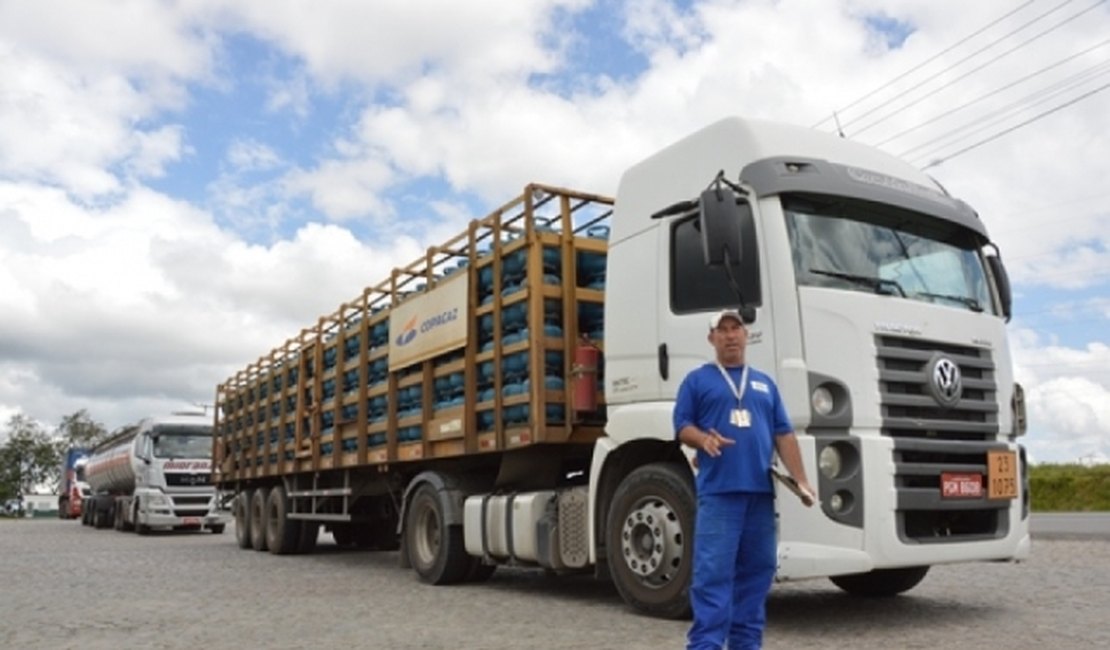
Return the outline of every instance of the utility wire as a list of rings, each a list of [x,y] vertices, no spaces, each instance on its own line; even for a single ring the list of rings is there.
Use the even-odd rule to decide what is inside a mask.
[[[1021,84],[1079,57],[1110,43],[1110,38],[1097,44],[1038,70],[956,107],[923,121],[916,123],[912,126],[900,132],[894,134],[879,142],[873,144],[873,146],[879,147],[903,136],[951,115],[999,93]]]
[[[999,54],[978,66],[933,90],[901,106],[855,131],[851,134],[855,137],[896,115],[901,111],[915,105],[928,98],[934,93],[945,89],[1024,47],[1030,43],[1054,31],[1103,4],[1107,0],[1098,0],[1096,3],[1023,41],[1010,49]],[[852,120],[843,125],[847,127],[879,109],[889,105],[898,99],[921,87],[976,55],[994,46],[1003,39],[998,39],[930,77]],[[1039,19],[1037,18],[1004,37],[1006,38]],[[1047,13],[1054,11],[1064,5],[1060,5]]]
[[[1081,95],[1069,101],[1038,114],[1029,119],[968,146],[958,150],[947,156],[933,161],[922,167],[922,171],[939,165],[967,152],[975,149],[987,143],[1039,120],[1100,92],[1110,87],[1110,82]]]
[[[836,115],[857,105],[889,87],[898,81],[913,73],[975,37],[1029,5],[1036,0],[1028,0],[1014,9],[958,41],[952,45],[892,79],[838,110],[834,110],[831,115],[814,124],[811,128],[818,128],[831,119],[836,119]]]
[[[899,153],[899,157],[906,158],[924,148],[926,152],[914,154],[918,162],[923,162],[935,153],[946,147],[945,141],[967,138],[987,130],[1011,116],[1015,116],[1022,111],[1047,102],[1059,95],[1103,74],[1110,69],[1110,61],[1104,61],[1071,76],[1016,100],[1010,104],[984,114],[935,138],[918,144]]]
[[[1017,28],[996,39],[938,72],[928,77],[914,86],[900,93],[860,115],[849,122],[856,121],[868,116],[909,92],[934,79],[971,58],[996,45],[1000,42],[1021,31],[1072,2],[1074,0],[1066,0],[1062,3],[1028,21]]]

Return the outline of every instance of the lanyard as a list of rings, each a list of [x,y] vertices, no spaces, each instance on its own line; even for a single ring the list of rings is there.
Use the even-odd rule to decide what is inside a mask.
[[[739,387],[734,383],[726,369],[718,362],[717,366],[721,374],[738,400],[738,406],[742,406],[742,399],[747,387],[750,364],[745,364],[742,371]]]

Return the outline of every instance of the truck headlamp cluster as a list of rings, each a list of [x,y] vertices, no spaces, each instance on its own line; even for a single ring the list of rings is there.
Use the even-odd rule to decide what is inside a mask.
[[[822,474],[827,478],[834,479],[841,475],[842,467],[842,459],[840,453],[835,445],[828,445],[821,450],[818,459],[818,467]]]
[[[819,386],[813,390],[811,397],[811,404],[815,412],[823,416],[827,416],[832,413],[834,406],[834,400],[831,392],[826,386]]]

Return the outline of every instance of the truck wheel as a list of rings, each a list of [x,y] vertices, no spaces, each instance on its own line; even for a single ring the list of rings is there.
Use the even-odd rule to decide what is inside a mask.
[[[672,464],[654,463],[635,469],[619,484],[611,503],[606,530],[607,559],[614,582],[623,599],[635,609],[648,615],[666,618],[684,618],[690,613],[688,591],[692,568],[694,515],[696,504],[693,487],[685,470]]]
[[[470,583],[481,583],[487,581],[497,569],[497,565],[484,563],[480,557],[471,556],[471,561],[467,573],[463,578],[463,582]]]
[[[330,528],[335,542],[338,546],[346,548],[354,545],[356,541],[354,530],[351,524],[342,523],[344,524],[335,524]]]
[[[69,519],[69,504],[68,499],[61,499],[59,502],[58,511],[58,515],[60,519]]]
[[[272,554],[288,554],[296,552],[300,536],[300,522],[287,517],[289,510],[289,500],[282,485],[278,485],[271,489],[266,501],[266,527],[265,534],[267,547]]]
[[[251,547],[257,551],[263,551],[267,550],[267,545],[266,534],[267,524],[266,491],[260,488],[253,491],[250,502],[250,524],[249,529],[250,533]]]
[[[320,527],[318,522],[302,521],[301,532],[298,543],[296,552],[302,554],[310,554],[315,550]]]
[[[424,484],[417,489],[409,505],[404,533],[406,549],[413,568],[423,582],[439,585],[455,583],[464,579],[471,567],[471,559],[465,550],[462,526],[446,526],[443,508],[435,490],[431,485]]]
[[[878,569],[866,573],[843,575],[830,577],[831,582],[844,591],[853,595],[871,597],[891,597],[909,590],[921,582],[929,570],[928,566],[888,569]]]
[[[237,495],[234,501],[233,505],[237,544],[240,548],[245,549],[251,548],[250,525],[250,513],[251,491],[245,490]]]
[[[110,527],[113,522],[112,520],[114,513],[112,508],[107,508],[103,509],[99,507],[95,510],[94,525],[95,529],[102,529]]]
[[[225,524],[214,524],[209,526],[209,530],[214,534],[222,534],[225,529]]]

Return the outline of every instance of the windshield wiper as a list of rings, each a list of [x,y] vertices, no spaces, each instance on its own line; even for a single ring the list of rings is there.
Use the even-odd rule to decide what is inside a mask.
[[[906,293],[897,281],[890,279],[886,279],[875,277],[812,268],[808,271],[812,273],[836,278],[852,282],[858,285],[865,286],[872,289],[875,293],[887,295],[893,295],[889,292],[884,292],[883,289],[893,287],[901,297],[906,297]]]
[[[918,296],[942,299],[962,303],[971,310],[977,312],[982,312],[983,308],[979,301],[970,297],[957,295],[943,294],[928,292],[918,292],[913,295]]]

